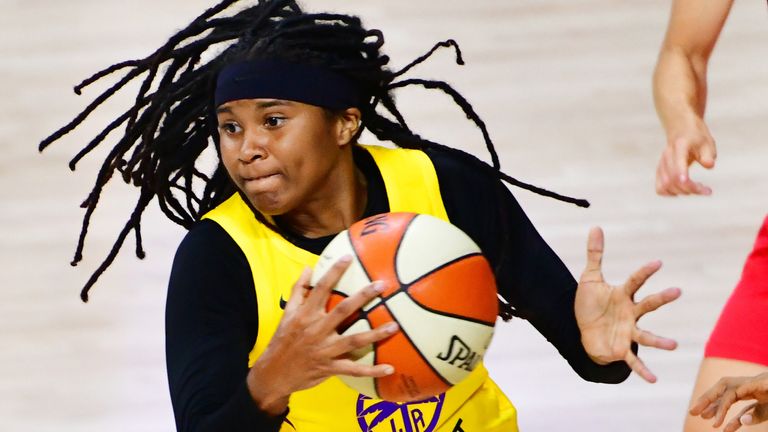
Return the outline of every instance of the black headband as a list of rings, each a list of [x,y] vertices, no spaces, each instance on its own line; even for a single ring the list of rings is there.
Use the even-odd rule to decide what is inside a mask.
[[[289,100],[332,109],[343,109],[359,106],[361,101],[360,93],[351,80],[329,69],[310,65],[291,63],[273,59],[259,59],[232,64],[223,68],[218,76],[215,94],[215,107],[234,100],[263,98]]]

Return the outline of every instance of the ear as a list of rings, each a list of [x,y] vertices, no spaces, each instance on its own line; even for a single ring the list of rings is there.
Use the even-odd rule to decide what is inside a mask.
[[[337,142],[339,146],[344,146],[351,143],[356,136],[360,127],[361,111],[356,108],[349,108],[339,113],[337,117]]]

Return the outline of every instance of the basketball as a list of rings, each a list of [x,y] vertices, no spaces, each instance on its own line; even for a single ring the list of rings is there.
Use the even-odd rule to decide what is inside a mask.
[[[328,310],[355,292],[378,280],[387,282],[385,291],[342,324],[338,331],[342,334],[352,334],[368,330],[392,321],[399,323],[400,330],[392,336],[371,346],[352,352],[353,359],[364,364],[391,364],[396,369],[394,374],[380,378],[339,376],[341,380],[360,393],[373,398],[401,402],[420,400],[444,392],[470,374],[481,361],[491,340],[498,311],[497,291],[493,272],[477,245],[460,229],[445,221],[429,215],[406,213],[385,213],[356,222],[349,229],[338,234],[324,250],[313,273],[313,285],[341,256],[352,255],[352,263],[331,293],[327,306]]]

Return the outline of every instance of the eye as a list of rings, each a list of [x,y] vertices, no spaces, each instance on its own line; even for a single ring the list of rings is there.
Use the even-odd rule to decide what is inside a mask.
[[[234,134],[238,133],[242,131],[242,128],[238,125],[235,123],[230,122],[219,125],[219,129],[226,134]]]
[[[264,126],[268,128],[276,128],[282,126],[286,120],[286,118],[278,116],[267,116],[264,121]]]

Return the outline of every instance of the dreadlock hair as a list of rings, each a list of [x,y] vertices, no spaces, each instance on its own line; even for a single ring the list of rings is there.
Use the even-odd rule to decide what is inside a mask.
[[[134,104],[109,124],[72,158],[69,165],[73,171],[81,159],[104,141],[109,134],[124,125],[122,135],[102,163],[94,186],[81,206],[86,209],[72,265],[81,261],[89,224],[105,186],[116,173],[140,189],[138,201],[107,256],[81,290],[81,299],[87,302],[89,290],[113,261],[132,230],[136,234],[136,256],[144,258],[141,236],[141,216],[154,197],[164,214],[172,221],[188,229],[205,214],[236,192],[221,162],[210,175],[198,166],[201,154],[211,146],[219,153],[219,138],[212,99],[217,76],[224,66],[239,61],[264,58],[299,62],[327,68],[351,79],[366,98],[359,108],[362,114],[360,132],[367,129],[380,141],[390,141],[401,148],[426,149],[456,154],[478,169],[490,172],[505,182],[549,197],[587,207],[588,202],[567,197],[518,181],[500,170],[499,158],[484,123],[466,99],[446,82],[413,78],[397,80],[441,48],[454,48],[458,65],[464,64],[459,46],[453,39],[439,42],[426,53],[396,72],[386,68],[390,58],[380,52],[384,39],[381,30],[363,28],[358,17],[336,14],[306,14],[294,0],[259,0],[252,6],[228,13],[237,0],[224,0],[203,13],[147,57],[115,64],[89,77],[73,88],[76,94],[92,83],[116,72],[126,70],[122,78],[97,97],[69,123],[42,141],[39,147],[41,151],[76,128],[98,107],[128,83],[144,76]],[[449,95],[467,117],[480,129],[491,159],[490,165],[460,150],[444,146],[421,137],[410,129],[395,103],[393,90],[412,85],[438,90]],[[507,321],[516,312],[505,299],[500,298],[500,315]],[[263,215],[253,212],[260,221],[277,230]],[[202,57],[218,51],[210,60],[202,61]],[[508,239],[507,230],[503,228],[503,238]]]

